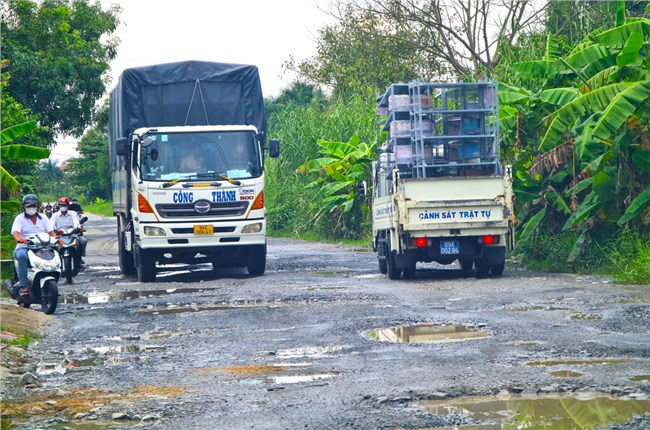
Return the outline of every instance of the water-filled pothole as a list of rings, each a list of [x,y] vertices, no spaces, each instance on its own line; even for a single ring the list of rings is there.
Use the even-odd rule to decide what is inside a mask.
[[[531,366],[548,366],[571,365],[611,365],[627,363],[634,360],[628,359],[567,359],[565,360],[559,360],[537,361],[526,363],[526,365]]]
[[[458,398],[454,399],[419,402],[430,413],[443,416],[453,414],[461,415],[468,422],[474,422],[471,426],[457,426],[453,429],[494,430],[511,429],[549,429],[558,430],[595,429],[603,425],[624,423],[636,416],[650,412],[650,400],[628,399],[618,398],[598,393],[582,393],[578,395],[566,396],[558,394],[538,395],[508,395],[503,398],[495,397]]]
[[[478,327],[467,326],[460,324],[418,324],[418,325],[394,327],[369,331],[364,334],[372,340],[399,343],[446,343],[488,338],[490,334]]]
[[[110,292],[90,292],[86,295],[78,294],[67,294],[59,297],[59,303],[68,304],[91,304],[106,303],[114,301],[127,300],[139,298],[145,298],[175,294],[187,294],[199,292],[205,290],[205,288],[175,288],[171,289],[145,290],[116,291]]]

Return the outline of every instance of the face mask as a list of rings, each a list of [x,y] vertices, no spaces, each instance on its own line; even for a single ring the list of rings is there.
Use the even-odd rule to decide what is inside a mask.
[[[60,211],[65,213],[66,211],[67,213],[68,207],[62,206],[61,206],[60,209]]]
[[[26,208],[25,211],[28,214],[26,215],[32,216],[36,214],[37,212],[37,208],[33,207],[29,207],[31,208]]]

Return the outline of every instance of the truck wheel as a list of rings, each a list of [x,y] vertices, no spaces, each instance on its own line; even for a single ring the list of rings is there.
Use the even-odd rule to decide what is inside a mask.
[[[388,269],[387,266],[387,258],[388,252],[385,243],[381,243],[380,247],[378,250],[378,264],[380,273],[385,275],[386,274]],[[379,258],[383,256],[384,257],[383,259]]]
[[[156,277],[156,262],[154,258],[150,254],[150,253],[136,245],[135,246],[135,251],[137,254],[137,260],[138,260],[136,268],[138,281],[141,282],[150,282],[155,281]]]
[[[500,276],[503,274],[505,266],[505,263],[499,263],[501,264],[491,266],[491,274],[494,276]]]
[[[118,216],[118,231],[117,233],[119,264],[120,269],[123,274],[128,275],[135,273],[135,267],[132,252],[127,251],[125,245],[126,238],[125,235],[130,233],[122,230],[121,225],[120,219]]]
[[[489,273],[490,269],[490,265],[485,263],[481,260],[476,260],[476,276],[479,277],[486,277]]]
[[[388,279],[398,279],[402,273],[402,269],[397,267],[397,261],[395,261],[395,253],[390,250],[390,242],[387,242],[386,247],[386,271],[388,275]]]
[[[266,244],[261,246],[254,246],[250,248],[249,255],[247,265],[247,270],[251,276],[259,276],[265,273],[266,258],[267,248],[266,250]]]
[[[462,271],[469,272],[473,269],[474,264],[474,260],[472,259],[459,259],[459,263]]]

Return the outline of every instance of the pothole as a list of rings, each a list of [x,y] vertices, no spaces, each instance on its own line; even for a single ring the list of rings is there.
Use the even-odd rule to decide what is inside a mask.
[[[638,375],[631,378],[629,379],[636,382],[642,381],[645,381],[650,382],[650,375]]]
[[[573,365],[611,365],[627,363],[634,361],[630,359],[585,359],[569,359],[565,360],[559,360],[537,361],[526,363],[527,366],[550,366]]]
[[[223,374],[230,375],[236,379],[240,384],[245,385],[274,384],[293,384],[313,382],[333,378],[337,374],[332,372],[324,373],[305,373],[303,370],[313,365],[310,363],[280,363],[282,364],[229,366],[221,368],[207,369],[199,369],[192,372],[199,374]]]
[[[570,378],[579,377],[583,375],[583,373],[566,370],[559,370],[561,371],[556,371],[548,372],[553,376],[564,378]]]
[[[400,343],[441,343],[458,342],[471,340],[482,339],[490,337],[489,333],[479,327],[466,326],[461,324],[418,324],[416,325],[395,327],[369,331],[364,334],[372,340],[387,342]]]
[[[544,395],[509,395],[502,397],[467,397],[454,399],[419,402],[429,413],[444,416],[453,414],[459,415],[467,422],[472,422],[471,426],[453,427],[480,430],[501,430],[505,428],[526,429],[551,429],[558,430],[593,429],[604,425],[625,423],[635,416],[650,412],[650,400],[628,399],[618,398],[598,393],[581,393],[577,395],[548,394]]]
[[[140,298],[146,298],[176,294],[190,294],[205,291],[205,288],[174,288],[172,289],[144,290],[136,290],[113,292],[90,292],[86,295],[78,294],[67,294],[59,297],[59,303],[68,304],[93,304],[106,303],[114,301],[128,300]]]

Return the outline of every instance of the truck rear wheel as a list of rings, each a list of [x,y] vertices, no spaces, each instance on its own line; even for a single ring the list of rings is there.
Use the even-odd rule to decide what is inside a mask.
[[[387,256],[389,252],[387,249],[386,244],[382,241],[378,249],[378,264],[380,273],[385,275],[387,272]]]
[[[402,272],[402,268],[399,268],[397,265],[395,254],[391,249],[390,241],[386,241],[386,251],[387,273],[388,277],[392,280],[399,279]]]
[[[505,263],[501,263],[496,265],[491,266],[491,274],[494,276],[500,276],[503,274],[505,266]]]
[[[120,269],[123,274],[128,275],[135,273],[135,268],[133,256],[133,253],[126,250],[126,234],[130,234],[129,232],[123,231],[122,222],[119,220],[121,219],[118,215],[118,220],[117,233],[119,264]]]
[[[156,262],[152,255],[148,252],[137,245],[135,245],[135,251],[137,254],[137,263],[136,267],[137,273],[137,277],[139,282],[150,282],[155,281],[156,277]]]
[[[266,244],[264,245],[251,247],[249,254],[247,265],[247,270],[251,276],[260,276],[265,272],[266,258],[267,248],[266,250]]]

